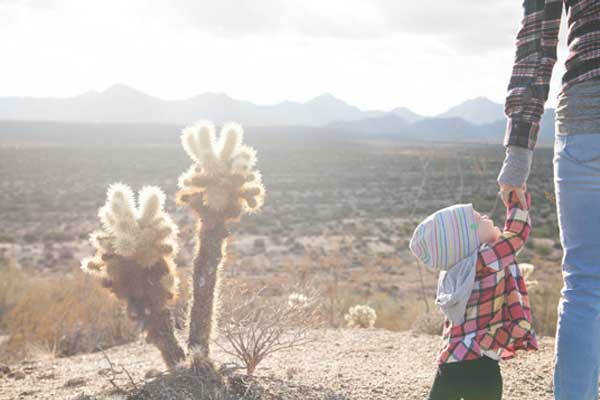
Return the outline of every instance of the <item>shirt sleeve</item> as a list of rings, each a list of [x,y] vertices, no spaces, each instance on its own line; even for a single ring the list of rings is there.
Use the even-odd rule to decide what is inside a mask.
[[[514,262],[514,257],[522,248],[528,239],[531,228],[531,223],[528,211],[520,208],[520,204],[513,191],[509,197],[509,205],[504,229],[498,241],[490,245],[485,245],[480,249],[478,257],[480,262],[485,266],[497,271],[509,265]],[[531,195],[526,192],[526,197],[529,209],[531,202]]]
[[[536,144],[545,103],[548,97],[550,80],[553,68],[557,58],[557,49],[559,29],[563,8],[563,0],[523,0],[523,17],[516,41],[516,54],[504,109],[505,113],[508,118],[504,142],[504,146],[515,145],[533,150]]]

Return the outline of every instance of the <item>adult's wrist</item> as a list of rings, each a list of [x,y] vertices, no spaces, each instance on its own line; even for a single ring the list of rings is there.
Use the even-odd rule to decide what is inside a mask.
[[[533,151],[527,148],[514,145],[506,146],[505,158],[497,180],[499,184],[506,184],[518,187],[523,186],[530,174],[533,156]]]

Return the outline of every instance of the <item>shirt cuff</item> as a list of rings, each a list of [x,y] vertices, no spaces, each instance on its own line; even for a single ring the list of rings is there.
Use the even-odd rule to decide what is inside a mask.
[[[529,176],[531,168],[533,156],[533,151],[527,148],[513,145],[507,147],[504,161],[497,180],[501,184],[507,184],[519,187],[523,185],[527,180]]]
[[[504,143],[503,143],[505,147],[512,146],[519,146],[533,150],[536,144],[540,128],[539,122],[530,122],[517,118],[508,118],[505,134]]]

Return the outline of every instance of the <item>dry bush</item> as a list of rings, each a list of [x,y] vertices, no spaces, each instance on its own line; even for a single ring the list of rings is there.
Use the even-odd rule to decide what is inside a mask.
[[[236,358],[243,365],[248,375],[252,375],[259,363],[271,354],[306,344],[316,339],[316,329],[322,326],[323,317],[320,307],[320,297],[313,291],[294,292],[292,297],[297,298],[302,295],[302,301],[291,301],[287,298],[268,298],[263,295],[263,290],[255,291],[247,289],[240,291],[240,289],[228,291],[229,295],[223,302],[219,337],[215,342],[224,352]]]
[[[112,296],[107,293],[97,282],[81,273],[77,273],[71,277],[58,277],[30,279],[5,319],[9,339],[5,344],[4,352],[17,356],[23,356],[33,348],[40,348],[59,356],[69,356],[77,353],[94,351],[129,342],[138,337],[139,329],[127,317],[124,307]]]
[[[22,291],[26,281],[25,275],[16,265],[14,259],[12,260],[5,260],[0,266],[0,332],[4,331],[7,327],[7,320],[6,316],[15,305],[19,296]]]
[[[554,277],[548,277],[542,281],[536,281],[536,285],[532,287],[528,287],[529,298],[532,311],[533,326],[536,332],[540,336],[554,336],[556,332],[557,316],[557,309],[561,294],[560,292],[563,285],[561,276]]]
[[[432,335],[441,335],[443,330],[444,318],[443,314],[436,310],[435,310],[428,313],[424,313],[418,316],[414,321],[412,325],[411,330],[416,333]]]

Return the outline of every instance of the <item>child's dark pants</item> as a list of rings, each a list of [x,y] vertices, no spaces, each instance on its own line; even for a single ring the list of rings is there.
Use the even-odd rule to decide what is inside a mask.
[[[428,400],[501,400],[502,396],[502,379],[498,362],[490,358],[484,357],[474,360],[443,364],[439,366]]]

